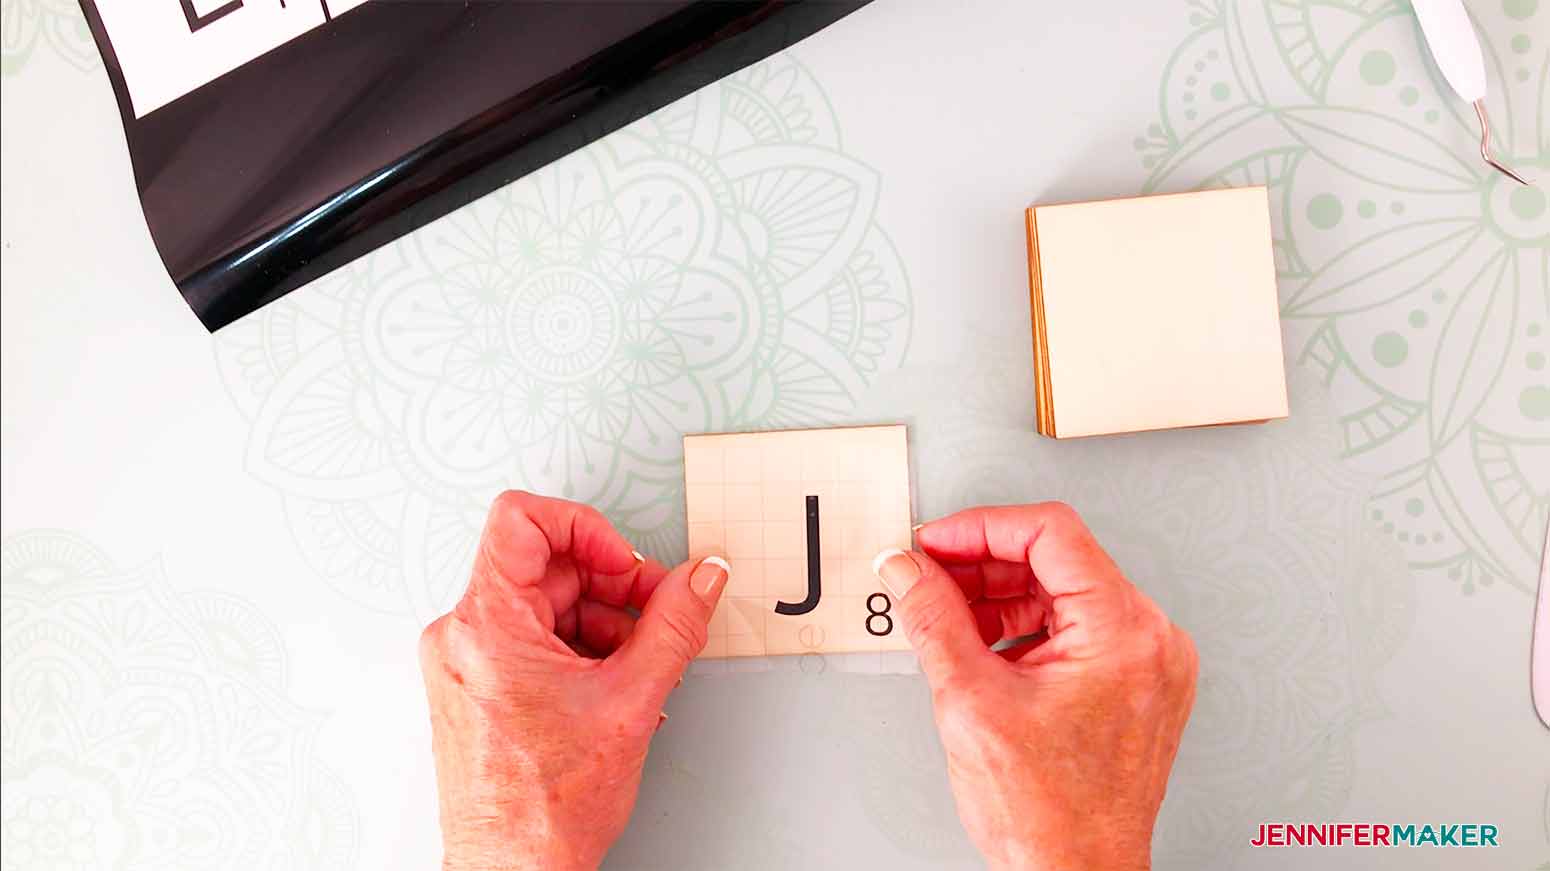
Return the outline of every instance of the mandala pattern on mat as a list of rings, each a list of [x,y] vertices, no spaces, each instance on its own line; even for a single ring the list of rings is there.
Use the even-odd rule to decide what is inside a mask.
[[[833,115],[814,80],[789,57],[779,56],[692,95],[425,228],[222,331],[215,342],[228,391],[251,423],[247,468],[280,492],[298,546],[328,584],[370,608],[429,617],[460,591],[487,503],[500,488],[514,486],[596,504],[643,550],[667,560],[684,548],[680,437],[685,432],[809,425],[846,420],[871,378],[898,365],[908,344],[911,303],[900,258],[875,221],[878,174],[844,154]]]
[[[880,383],[869,399],[879,417],[908,408],[923,410],[911,425],[912,450],[920,473],[917,517],[935,517],[967,506],[1061,499],[1078,509],[1116,560],[1196,640],[1202,664],[1197,698],[1154,841],[1158,866],[1202,867],[1243,847],[1243,836],[1263,819],[1336,819],[1354,780],[1354,741],[1360,726],[1385,714],[1377,691],[1379,671],[1414,625],[1416,592],[1398,548],[1366,516],[1373,481],[1341,462],[1341,431],[1322,385],[1306,371],[1291,384],[1292,417],[1266,425],[1185,430],[1056,442],[1032,433],[1030,403],[1034,388],[1024,346],[1027,334],[978,336],[950,376],[906,369]],[[886,765],[856,786],[875,824],[908,853],[941,858],[962,838],[949,814],[887,784],[897,780],[896,766]],[[910,749],[918,760],[937,752],[931,735],[920,735]]]
[[[1520,187],[1481,163],[1474,114],[1443,82],[1428,55],[1409,4],[1377,0],[1353,2],[1254,2],[1190,3],[1195,30],[1171,57],[1161,89],[1161,119],[1134,143],[1152,174],[1146,189],[1263,184],[1270,186],[1284,324],[1297,343],[1289,350],[1328,384],[1338,409],[1347,461],[1382,477],[1368,510],[1417,570],[1446,577],[1467,593],[1499,581],[1531,591],[1550,507],[1550,219],[1544,187],[1550,178],[1550,11],[1542,0],[1508,0],[1470,5],[1484,44],[1492,91],[1489,103],[1498,154],[1541,185]]]
[[[214,593],[178,593],[168,587],[156,562],[132,571],[118,571],[98,548],[66,532],[40,531],[19,534],[0,545],[0,612],[3,616],[3,748],[0,771],[6,801],[0,814],[0,866],[6,870],[125,868],[230,869],[336,869],[355,866],[359,826],[353,795],[320,765],[312,744],[319,721],[285,696],[285,655],[277,630],[241,600]]]
[[[73,0],[3,0],[0,4],[0,64],[0,72],[7,77],[22,70],[35,55],[40,46],[45,46],[78,70],[88,70],[100,65],[100,59],[79,4]]]

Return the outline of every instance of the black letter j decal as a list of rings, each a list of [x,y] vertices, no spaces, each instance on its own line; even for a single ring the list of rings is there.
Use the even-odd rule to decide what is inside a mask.
[[[821,595],[821,554],[819,536],[819,497],[810,494],[806,498],[806,523],[807,569],[808,584],[806,597],[801,603],[793,604],[782,601],[776,603],[775,612],[784,615],[801,615],[816,609]]]

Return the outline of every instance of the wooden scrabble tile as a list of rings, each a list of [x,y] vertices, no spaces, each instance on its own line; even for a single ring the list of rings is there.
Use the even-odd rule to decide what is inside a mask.
[[[1026,212],[1038,431],[1057,438],[1179,427],[1255,422],[1287,416],[1288,409],[1267,195],[1264,186],[1033,207]]]
[[[684,438],[689,551],[694,558],[714,553],[728,557],[732,574],[714,620],[705,658],[816,653],[882,652],[910,649],[892,615],[892,600],[870,571],[870,561],[881,547],[909,547],[911,518],[906,427],[898,425],[749,433],[691,435]]]

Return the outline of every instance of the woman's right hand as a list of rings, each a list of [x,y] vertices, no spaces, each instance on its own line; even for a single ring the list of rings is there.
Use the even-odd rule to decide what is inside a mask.
[[[1192,640],[1120,572],[1073,509],[1058,502],[1033,505],[970,509],[924,525],[916,533],[921,552],[884,552],[873,565],[897,602],[898,613],[928,679],[958,812],[971,838],[995,869],[1149,868],[1152,830],[1195,693],[1197,662]],[[999,653],[989,650],[998,640],[1032,635],[1036,638]]]

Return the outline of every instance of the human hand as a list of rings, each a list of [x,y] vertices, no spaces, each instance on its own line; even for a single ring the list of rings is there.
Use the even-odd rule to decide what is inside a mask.
[[[916,531],[921,553],[883,552],[873,566],[896,600],[896,611],[927,675],[957,807],[968,834],[994,868],[1043,869],[1140,869],[1149,867],[1153,826],[1194,697],[1197,660],[1192,640],[1120,572],[1072,509],[1060,503],[971,509],[927,524]],[[988,648],[998,640],[1037,636],[998,654]]]
[[[430,706],[446,871],[595,868],[624,829],[639,786],[649,740],[661,721],[663,705],[689,663],[704,647],[710,616],[729,576],[725,562],[715,557],[667,570],[638,556],[601,514],[586,506],[520,492],[505,492],[494,501],[480,542],[469,586],[452,611],[431,623],[421,636],[420,655]]]

